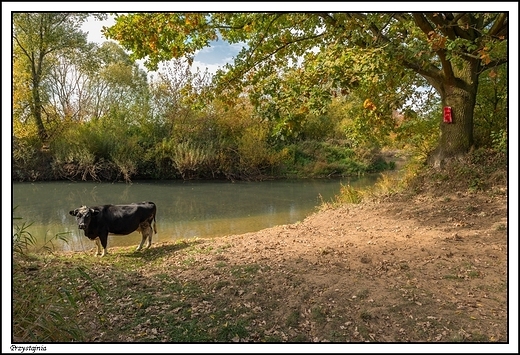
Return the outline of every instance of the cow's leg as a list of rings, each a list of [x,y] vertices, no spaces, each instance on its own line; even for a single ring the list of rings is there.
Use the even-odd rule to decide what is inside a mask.
[[[144,222],[140,224],[138,229],[136,230],[139,231],[141,233],[142,237],[142,239],[136,250],[137,251],[141,250],[145,242],[146,238],[146,230],[147,228]]]
[[[105,256],[107,253],[107,249],[108,231],[107,233],[99,236],[99,239],[103,248],[101,255],[101,257]]]
[[[141,250],[145,240],[145,237],[143,233],[142,238],[142,239],[140,243],[136,249],[136,251],[137,251]]]
[[[98,236],[95,240],[96,245],[96,249],[95,256],[101,255],[102,251],[101,243],[99,238]]]
[[[152,242],[153,230],[151,224],[148,224],[148,228],[146,230],[148,235],[147,239],[148,239],[147,249],[150,248]]]
[[[142,239],[140,244],[139,245],[136,250],[138,251],[141,250],[144,245],[144,244],[147,240],[147,248],[149,248],[151,244],[152,232],[152,228],[149,222],[144,222],[139,225],[138,231],[140,231],[142,235]]]

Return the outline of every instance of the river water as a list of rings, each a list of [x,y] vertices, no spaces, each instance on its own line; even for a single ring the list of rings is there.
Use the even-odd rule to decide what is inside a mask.
[[[75,219],[68,212],[82,205],[122,204],[145,201],[152,201],[158,206],[156,219],[158,234],[154,234],[153,242],[199,237],[215,237],[256,231],[277,225],[294,223],[300,221],[313,212],[323,202],[330,202],[340,190],[342,184],[360,187],[374,184],[378,176],[366,176],[356,179],[285,180],[256,182],[200,181],[146,181],[129,184],[121,183],[69,182],[13,183],[13,217],[22,217],[12,221],[17,225],[33,223],[26,229],[36,239],[36,243],[31,249],[36,250],[51,242],[56,250],[89,251],[95,244],[84,236],[84,232],[78,229]],[[108,246],[138,246],[141,236],[137,231],[125,236],[109,235]],[[67,244],[55,238],[57,234],[67,239]]]

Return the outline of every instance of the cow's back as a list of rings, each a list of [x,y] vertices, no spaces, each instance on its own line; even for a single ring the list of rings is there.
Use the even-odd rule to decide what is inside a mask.
[[[140,224],[146,221],[152,222],[156,212],[156,205],[151,202],[143,202],[124,205],[106,205],[102,206],[101,213],[98,213],[97,224],[104,226],[108,229],[108,233],[124,235],[129,234],[137,230]]]

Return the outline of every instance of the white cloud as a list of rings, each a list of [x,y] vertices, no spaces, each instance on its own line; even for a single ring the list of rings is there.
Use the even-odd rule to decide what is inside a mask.
[[[203,72],[207,69],[210,74],[214,75],[218,69],[222,69],[223,65],[215,64],[209,64],[201,62],[195,60],[192,65],[192,72],[196,72],[198,68],[201,72]]]
[[[87,41],[92,42],[100,44],[108,40],[102,35],[101,31],[104,26],[108,27],[112,26],[115,22],[114,17],[110,16],[108,19],[101,21],[91,17],[84,23],[81,29],[85,32],[88,32]]]

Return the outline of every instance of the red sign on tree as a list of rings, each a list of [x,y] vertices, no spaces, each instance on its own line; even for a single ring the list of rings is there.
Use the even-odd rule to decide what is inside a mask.
[[[452,123],[452,110],[450,106],[445,106],[444,109],[444,113],[443,122],[446,123]]]

